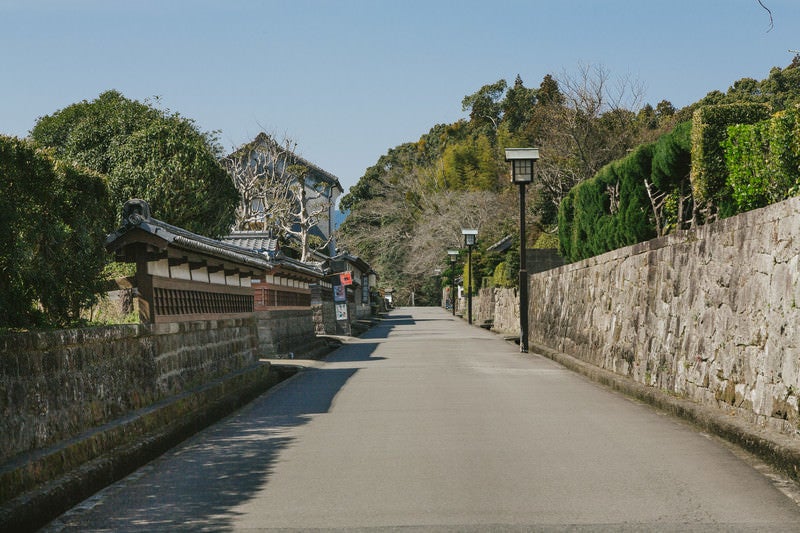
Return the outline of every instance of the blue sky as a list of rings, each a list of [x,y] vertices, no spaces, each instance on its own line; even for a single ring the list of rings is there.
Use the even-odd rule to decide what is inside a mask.
[[[800,3],[796,0],[762,0],[773,11],[774,27],[769,31],[769,15],[753,0],[604,0],[480,0],[214,0],[0,0],[0,134],[24,137],[39,117],[114,88],[133,100],[160,97],[160,106],[194,119],[203,131],[220,130],[220,141],[228,151],[253,139],[261,131],[296,140],[300,155],[338,176],[347,191],[389,148],[417,139],[437,123],[450,123],[466,116],[461,107],[462,97],[502,78],[512,83],[518,73],[529,87],[537,87],[546,74],[576,73],[581,65],[601,65],[614,77],[630,77],[645,86],[645,101],[654,105],[665,98],[680,108],[716,89],[724,91],[740,77],[765,78],[772,66],[787,66],[794,55],[787,50],[800,48]]]

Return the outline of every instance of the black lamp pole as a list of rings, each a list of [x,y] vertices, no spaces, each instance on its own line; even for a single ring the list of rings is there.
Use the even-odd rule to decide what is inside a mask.
[[[468,249],[468,270],[469,274],[468,289],[468,323],[472,325],[472,303],[473,277],[473,271],[471,259],[472,247],[476,244],[478,231],[474,229],[462,229],[462,233],[464,236],[464,242]]]
[[[527,184],[533,182],[534,164],[539,158],[538,149],[534,148],[510,148],[505,150],[506,160],[512,162],[512,182],[519,185],[519,211],[520,255],[519,260],[520,264],[519,277],[520,353],[528,353],[529,320],[528,315],[528,278],[526,264],[526,223],[525,219],[526,209],[526,201],[525,196]]]
[[[525,200],[526,184],[522,183],[519,186],[520,245],[520,253],[519,288],[520,310],[520,353],[528,353],[528,283],[526,263],[526,234],[525,211]]]
[[[455,296],[455,270],[458,253],[458,251],[454,250],[448,250],[448,254],[450,258],[451,266],[451,299],[452,315],[455,316],[456,297]]]
[[[469,264],[468,273],[469,273],[468,280],[468,322],[471,326],[472,322],[472,298],[473,276],[471,258],[471,254],[472,246],[468,244],[468,266]]]

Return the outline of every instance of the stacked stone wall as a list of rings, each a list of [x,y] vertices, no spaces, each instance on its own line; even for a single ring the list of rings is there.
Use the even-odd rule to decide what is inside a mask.
[[[530,276],[530,340],[574,356],[642,383],[725,411],[755,423],[793,436],[799,432],[800,360],[800,198],[793,199],[695,229],[680,232],[535,275]]]
[[[53,445],[141,408],[255,363],[257,333],[254,319],[230,319],[213,321],[150,325],[129,325],[30,333],[9,333],[0,337],[0,463],[18,454]]]
[[[489,288],[483,288],[478,291],[478,294],[473,296],[473,324],[480,325],[492,324],[494,319],[495,311],[495,289],[491,287]]]
[[[258,324],[259,356],[285,358],[311,350],[317,342],[313,312],[311,308],[300,310],[274,310],[257,312],[256,317]]]
[[[494,291],[494,313],[492,329],[497,332],[508,335],[520,335],[519,296],[517,288],[496,288]]]

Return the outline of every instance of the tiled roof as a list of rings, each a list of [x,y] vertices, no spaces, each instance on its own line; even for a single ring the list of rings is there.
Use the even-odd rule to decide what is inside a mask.
[[[143,200],[134,199],[127,202],[123,208],[123,225],[116,231],[108,236],[105,243],[107,248],[113,248],[115,242],[132,230],[137,229],[144,231],[174,246],[187,250],[200,252],[217,258],[229,260],[266,270],[272,267],[272,263],[265,256],[244,248],[196,234],[151,217],[149,205]]]
[[[293,270],[316,276],[322,275],[322,270],[318,265],[305,263],[278,255],[269,255],[260,249],[263,246],[277,249],[277,240],[265,234],[256,232],[236,232],[231,237],[249,233],[261,236],[251,235],[253,246],[229,241],[227,237],[221,241],[202,236],[153,218],[150,215],[149,205],[144,200],[128,200],[123,209],[123,226],[106,238],[106,247],[110,250],[116,248],[114,244],[131,231],[137,229],[144,231],[176,247],[247,265],[267,271],[279,264]]]
[[[502,239],[487,248],[487,252],[488,251],[502,252],[507,250],[511,247],[513,240],[513,235],[507,235]]]
[[[223,237],[223,242],[260,253],[274,254],[279,250],[278,239],[268,233],[253,231],[240,231],[234,232],[227,236]]]
[[[278,239],[274,237],[268,232],[250,231],[237,231],[223,238],[224,242],[262,254],[266,254],[274,264],[278,264],[293,270],[299,271],[318,276],[322,275],[322,271],[320,265],[312,263],[306,263],[287,257],[280,252]]]

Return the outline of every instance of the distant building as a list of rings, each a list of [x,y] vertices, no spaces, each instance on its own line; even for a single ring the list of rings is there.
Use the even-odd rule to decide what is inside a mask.
[[[309,196],[308,210],[319,208],[326,210],[318,223],[308,234],[319,236],[324,241],[330,240],[327,248],[329,255],[335,255],[336,245],[332,238],[335,227],[335,210],[336,200],[343,193],[343,189],[337,177],[276,143],[274,139],[262,132],[251,142],[243,146],[226,157],[223,162],[234,177],[240,196],[240,205],[237,211],[237,222],[234,231],[251,230],[268,230],[270,213],[269,199],[260,194],[258,187],[252,187],[253,176],[266,175],[279,176],[296,184],[298,177],[290,172],[289,167],[300,164],[307,169],[305,188]]]

